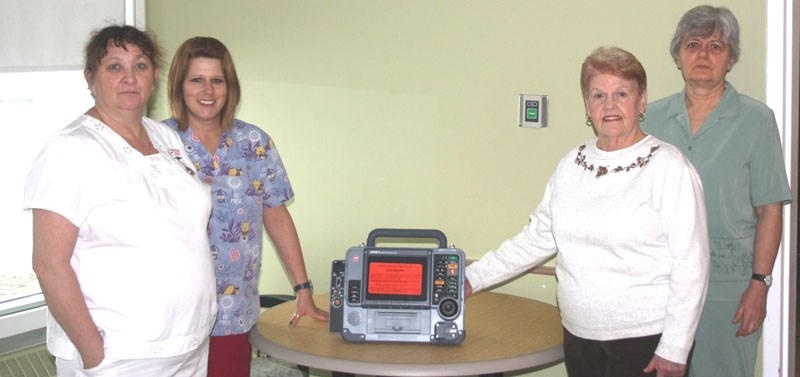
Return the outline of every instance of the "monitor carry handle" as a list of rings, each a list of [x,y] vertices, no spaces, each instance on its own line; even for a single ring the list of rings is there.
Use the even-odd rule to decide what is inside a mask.
[[[379,228],[371,231],[368,236],[366,246],[373,247],[376,245],[376,239],[385,237],[404,238],[422,238],[437,239],[439,243],[439,248],[447,248],[447,239],[445,235],[442,231],[434,229],[397,229]]]

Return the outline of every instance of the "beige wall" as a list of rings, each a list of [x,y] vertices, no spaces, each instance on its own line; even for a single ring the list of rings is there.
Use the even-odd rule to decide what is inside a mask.
[[[650,100],[678,91],[683,84],[667,49],[679,15],[700,2],[683,0],[663,1],[617,0],[409,1],[261,1],[173,0],[147,2],[147,26],[157,34],[169,57],[184,39],[197,35],[213,36],[224,42],[233,53],[244,92],[237,117],[263,127],[276,141],[295,188],[297,198],[288,206],[297,223],[309,270],[319,292],[327,291],[331,260],[343,257],[347,248],[363,242],[374,227],[436,228],[446,232],[450,242],[476,259],[527,224],[529,212],[538,203],[551,170],[568,149],[594,136],[585,123],[578,79],[581,61],[595,46],[616,45],[635,53],[648,71]],[[765,5],[762,1],[731,0],[724,3],[738,16],[742,31],[742,58],[729,77],[738,90],[763,101],[765,94]],[[517,128],[518,93],[547,94],[551,100],[548,129]],[[527,277],[503,288],[554,303],[553,278]],[[290,285],[268,248],[260,287],[266,292],[290,292]],[[168,115],[163,86],[167,70],[165,66],[161,91],[151,115],[159,119]],[[534,375],[564,375],[560,365]]]

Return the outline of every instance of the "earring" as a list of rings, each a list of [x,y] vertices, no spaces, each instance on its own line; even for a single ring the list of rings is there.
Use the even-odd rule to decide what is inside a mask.
[[[594,125],[593,121],[590,116],[587,115],[586,118],[586,123],[585,121],[586,126],[591,127],[595,126]]]
[[[638,120],[639,122],[643,122],[645,119],[645,114],[644,112],[640,112],[638,115]]]

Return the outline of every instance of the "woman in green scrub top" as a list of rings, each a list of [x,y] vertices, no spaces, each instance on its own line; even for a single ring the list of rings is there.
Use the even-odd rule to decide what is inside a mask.
[[[708,292],[696,338],[695,347],[688,376],[705,377],[722,376],[726,377],[753,376],[762,324],[766,315],[767,294],[772,281],[771,274],[781,239],[783,205],[789,202],[791,197],[782,154],[780,137],[773,112],[764,104],[738,92],[725,78],[740,56],[738,22],[728,8],[703,5],[689,10],[679,21],[671,45],[671,54],[686,84],[682,91],[649,104],[643,130],[680,148],[696,168],[703,183],[707,208],[711,255],[711,266]]]

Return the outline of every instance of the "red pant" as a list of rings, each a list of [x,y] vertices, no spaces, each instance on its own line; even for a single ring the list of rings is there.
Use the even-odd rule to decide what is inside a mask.
[[[224,336],[211,336],[210,341],[208,363],[208,377],[250,377],[250,371],[252,352],[252,348],[248,340],[248,333]]]

